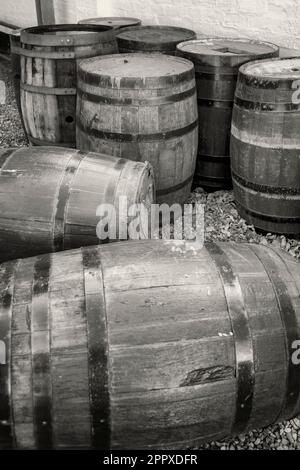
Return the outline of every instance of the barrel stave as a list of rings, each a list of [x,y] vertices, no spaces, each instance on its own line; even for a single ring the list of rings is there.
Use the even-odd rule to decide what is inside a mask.
[[[56,448],[102,448],[104,442],[108,442],[106,449],[183,449],[235,434],[238,426],[240,432],[263,426],[295,416],[300,410],[299,380],[293,383],[290,377],[300,377],[297,368],[293,369],[290,359],[290,339],[300,338],[300,277],[299,262],[287,255],[264,246],[220,243],[194,251],[189,244],[175,242],[143,241],[89,248],[50,255],[45,293],[48,301],[51,366],[47,373],[51,379],[52,400],[51,411],[51,444]],[[17,365],[12,368],[11,384],[20,384],[21,391],[12,389],[11,416],[17,411],[19,418],[16,426],[10,421],[18,447],[39,448],[37,410],[32,399],[30,375],[38,372],[31,369],[33,327],[32,322],[36,290],[32,288],[32,280],[36,281],[41,257],[1,266],[1,285],[13,293],[12,312],[12,359]],[[88,336],[91,332],[93,307],[98,318],[106,314],[107,340],[102,366],[109,379],[109,402],[103,402],[106,413],[99,440],[95,442],[91,425],[95,420],[95,409],[91,408],[91,374],[93,364]],[[250,375],[245,375],[244,379],[251,392],[249,414],[239,411],[241,386],[239,381],[241,350],[252,363],[253,383]],[[249,333],[246,340],[238,330],[236,319],[244,315]],[[245,312],[232,310],[238,296]],[[227,260],[230,271],[221,270],[220,260]],[[14,270],[13,279],[7,285],[7,272]],[[2,296],[0,306],[2,312],[7,303]],[[101,388],[101,397],[107,393]],[[286,301],[287,310],[281,308]]]
[[[236,92],[231,135],[232,174],[234,182],[234,188],[239,212],[248,222],[252,223],[261,230],[287,234],[299,233],[300,229],[299,221],[299,199],[300,195],[299,180],[300,170],[299,145],[297,131],[299,124],[299,114],[298,105],[292,102],[293,91],[294,73],[284,70],[291,63],[291,59],[256,62],[247,67],[255,72],[248,74],[246,65],[241,69]],[[272,72],[268,71],[268,67],[272,67]],[[276,65],[279,70],[276,76]]]

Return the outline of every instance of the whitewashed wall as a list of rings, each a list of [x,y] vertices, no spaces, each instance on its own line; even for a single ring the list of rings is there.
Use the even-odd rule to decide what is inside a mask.
[[[300,0],[55,0],[55,12],[58,23],[69,22],[75,22],[86,17],[97,16],[112,16],[116,15],[140,17],[145,24],[163,24],[180,25],[194,29],[197,33],[207,35],[237,37],[246,37],[271,41],[283,46],[300,49]],[[36,25],[35,0],[0,0],[0,20],[23,26]]]
[[[142,18],[145,24],[164,24],[181,25],[194,29],[197,33],[207,35],[235,37],[245,37],[273,42],[286,47],[295,48],[300,48],[300,0],[98,0],[99,12],[104,15],[130,15]]]

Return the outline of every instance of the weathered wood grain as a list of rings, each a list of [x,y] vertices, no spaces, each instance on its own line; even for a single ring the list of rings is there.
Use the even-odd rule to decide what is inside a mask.
[[[96,215],[99,204],[112,204],[119,212],[119,201],[121,196],[126,197],[128,206],[139,203],[152,204],[155,196],[155,186],[153,172],[149,164],[131,161],[94,153],[83,153],[77,150],[54,147],[31,148],[0,150],[0,186],[0,260],[6,260],[101,243],[95,231],[101,217]],[[124,223],[126,238],[127,219]],[[121,237],[117,231],[116,240]]]
[[[157,184],[157,202],[176,203],[183,203],[189,196],[195,168],[198,141],[197,118],[197,106],[193,64],[183,59],[154,54],[121,54],[104,58],[89,59],[80,63],[79,70],[77,117],[77,147],[85,151],[91,150],[137,161],[149,161],[153,166]]]
[[[296,58],[256,62],[243,66],[240,71],[235,97],[231,135],[231,162],[235,196],[238,206],[239,213],[250,223],[263,231],[287,234],[300,234],[300,161],[299,152],[300,144],[298,131],[300,122],[300,107],[293,97],[297,91],[297,82],[300,78],[300,60]]]
[[[22,114],[26,131],[30,142],[35,145],[57,145],[69,147],[75,147],[77,70],[77,63],[81,58],[116,53],[118,49],[114,31],[110,26],[88,25],[73,25],[42,26],[31,28],[22,31],[20,45],[14,43],[13,55],[15,68],[18,69],[21,55],[21,84],[16,82],[16,86],[21,86],[21,102]]]
[[[192,61],[195,66],[197,90],[199,122],[199,142],[197,163],[193,186],[196,187],[200,186],[209,191],[218,190],[232,187],[230,167],[230,134],[234,96],[238,74],[238,70],[241,65],[254,59],[260,59],[279,56],[279,47],[269,43],[244,39],[225,39],[207,38],[182,43],[177,46],[177,55]]]
[[[300,264],[290,256],[260,245],[219,243],[196,250],[183,241],[179,253],[178,242],[144,241],[105,245],[50,255],[47,284],[42,286],[48,307],[51,362],[43,380],[51,382],[52,396],[51,408],[52,442],[53,448],[182,449],[235,434],[238,416],[243,419],[239,424],[245,431],[265,426],[294,416],[300,412],[300,371],[291,362],[290,338],[300,338]],[[10,428],[15,448],[40,448],[40,438],[34,431],[37,425],[32,379],[32,361],[33,349],[32,334],[36,303],[37,269],[41,261],[39,257],[1,265],[0,280],[2,292],[13,292],[9,325],[11,340],[0,337],[11,349],[8,361],[11,371],[0,390],[11,390],[5,409],[2,402],[1,414],[9,417],[5,431],[0,425],[0,449],[4,446],[3,434]],[[235,323],[245,317],[250,334],[249,339],[253,349],[252,356],[253,376],[245,374],[241,383],[239,376],[242,359],[239,355],[242,340],[245,354],[249,349]],[[248,415],[239,414],[241,391],[247,381],[252,391]],[[4,294],[0,298],[0,328],[7,313],[8,298]],[[239,311],[233,312],[232,308],[240,294],[243,303]],[[230,275],[220,263],[220,252],[230,267]],[[227,276],[233,276],[229,285]]]

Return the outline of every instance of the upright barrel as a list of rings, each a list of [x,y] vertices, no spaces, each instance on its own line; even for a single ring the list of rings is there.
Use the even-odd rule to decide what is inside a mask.
[[[240,70],[236,92],[231,135],[231,150],[232,172],[235,196],[239,213],[247,222],[264,231],[286,234],[300,234],[300,137],[299,133],[300,119],[300,58],[260,61],[245,65]]]
[[[230,133],[234,96],[239,66],[256,58],[278,57],[279,48],[273,44],[245,39],[223,39],[209,38],[184,43],[177,46],[177,54],[193,61],[195,66],[198,102],[199,124],[199,139],[198,156],[194,183],[194,187],[200,186],[209,191],[231,188],[232,184],[230,169]]]
[[[0,448],[39,449],[93,448],[98,449],[185,449],[295,417],[300,413],[300,368],[299,363],[300,315],[299,303],[300,285],[300,263],[285,253],[257,245],[220,243],[207,245],[202,249],[176,242],[152,241],[119,243],[59,253],[3,264],[0,269],[0,343],[5,354],[0,364]]]
[[[77,23],[82,24],[94,24],[102,26],[110,26],[114,28],[115,29],[122,29],[120,28],[139,26],[143,23],[142,22],[141,20],[137,18],[125,17],[97,17],[95,18],[90,18],[81,20]]]
[[[117,52],[117,45],[114,31],[109,26],[83,25],[73,25],[40,26],[23,30],[21,34],[21,104],[23,118],[29,140],[33,145],[56,145],[68,147],[75,147],[76,137],[76,103],[77,81],[76,71],[78,59]]]
[[[118,212],[120,196],[126,197],[127,206],[143,202],[147,206],[154,201],[154,177],[150,165],[93,153],[85,154],[77,150],[51,147],[28,148],[0,150],[0,261],[32,256],[38,254],[69,249],[109,241],[105,238],[99,240],[96,230],[104,215],[96,212],[101,204],[111,204]],[[123,237],[127,237],[127,222],[122,229]],[[117,229],[114,241],[121,236]],[[117,218],[126,217],[126,213],[121,213]]]
[[[117,36],[118,44],[120,53],[156,52],[158,52],[170,55],[175,55],[176,51],[176,46],[181,42],[196,39],[196,33],[193,31],[188,29],[172,26],[142,26],[138,27],[134,27],[118,33]]]
[[[79,64],[78,81],[77,130],[77,147],[84,151],[97,151],[123,158],[127,158],[139,161],[149,161],[153,166],[157,184],[157,196],[159,202],[184,202],[190,193],[196,162],[198,140],[196,92],[193,63],[180,58],[165,56],[161,54],[121,54],[84,60]]]

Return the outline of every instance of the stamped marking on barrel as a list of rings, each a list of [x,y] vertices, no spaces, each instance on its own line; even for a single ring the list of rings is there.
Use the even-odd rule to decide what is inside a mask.
[[[51,370],[50,341],[49,296],[48,290],[51,265],[51,255],[45,255],[37,258],[35,264],[32,305],[31,332],[32,357],[33,407],[34,422],[35,444],[37,449],[50,449],[53,447],[52,414],[52,389]]]
[[[98,248],[94,248],[83,250],[83,259],[86,307],[88,346],[89,376],[90,396],[90,409],[92,426],[91,441],[93,449],[106,450],[110,448],[111,437],[110,418],[110,403],[109,384],[107,323],[104,290],[100,254]]]
[[[287,285],[284,279],[284,270],[289,277],[288,282],[294,285],[295,292],[299,292],[297,286],[293,277],[290,273],[284,260],[279,253],[273,252],[276,258],[280,259],[284,266],[283,270],[279,268],[280,264],[275,262],[270,253],[263,249],[263,246],[259,249],[251,245],[251,250],[253,251],[264,266],[275,291],[277,302],[286,336],[286,353],[288,370],[285,401],[276,422],[284,418],[292,418],[296,417],[297,404],[300,397],[300,368],[297,362],[293,361],[294,349],[295,344],[299,344],[300,338],[300,326],[298,322],[296,310],[295,311]]]
[[[12,422],[11,407],[11,366],[10,362],[11,350],[11,322],[15,267],[16,263],[9,263],[3,268],[2,281],[5,285],[0,294],[0,378],[0,447],[3,449],[9,449],[14,447],[14,438]]]
[[[221,247],[214,243],[208,243],[206,247],[217,267],[222,281],[228,307],[228,311],[232,327],[235,344],[236,362],[237,396],[236,411],[232,429],[232,433],[240,433],[246,430],[251,416],[253,401],[255,381],[254,358],[254,353],[253,342],[247,312],[245,309],[243,295],[241,287],[238,278],[234,272],[229,259]]]

